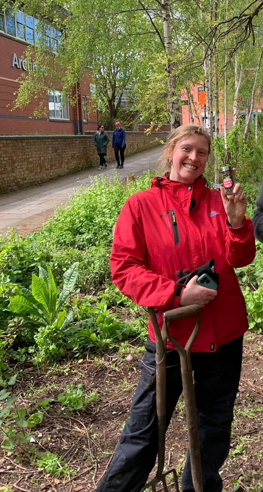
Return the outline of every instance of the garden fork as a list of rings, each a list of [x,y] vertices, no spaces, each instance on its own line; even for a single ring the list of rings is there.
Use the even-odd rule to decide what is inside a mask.
[[[151,489],[153,492],[157,491],[156,485],[162,484],[164,492],[171,490],[179,492],[178,480],[175,467],[163,473],[165,454],[166,412],[166,343],[168,338],[173,345],[177,348],[180,358],[183,389],[185,401],[186,416],[188,431],[191,468],[192,478],[195,492],[203,492],[203,483],[199,441],[196,411],[195,398],[193,384],[191,362],[191,348],[199,330],[199,308],[196,304],[175,309],[164,313],[164,321],[162,331],[160,331],[155,312],[153,308],[149,308],[149,313],[155,335],[156,343],[156,406],[158,421],[158,463],[156,476],[145,485],[141,492]],[[197,321],[195,327],[184,348],[169,334],[169,325],[170,321],[192,316],[197,316]],[[168,480],[170,474],[174,483]],[[173,490],[170,486],[174,486]]]

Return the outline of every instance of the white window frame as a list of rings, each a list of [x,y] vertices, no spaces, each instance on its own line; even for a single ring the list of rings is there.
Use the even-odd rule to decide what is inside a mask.
[[[65,120],[69,121],[70,120],[69,115],[69,103],[68,98],[64,92],[63,91],[53,90],[49,90],[48,93],[49,116],[50,121],[51,120],[55,120],[60,121]],[[51,111],[54,111],[54,115],[51,116]],[[56,100],[60,97],[60,102]],[[57,114],[61,112],[61,117]],[[53,104],[53,109],[52,107]]]
[[[86,122],[88,121],[87,104],[87,98],[86,96],[82,96],[82,113],[83,121]]]

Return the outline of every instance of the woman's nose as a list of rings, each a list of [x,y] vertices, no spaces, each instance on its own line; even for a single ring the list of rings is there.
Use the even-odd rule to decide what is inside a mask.
[[[193,162],[198,160],[198,152],[196,150],[192,150],[189,156],[190,158]]]

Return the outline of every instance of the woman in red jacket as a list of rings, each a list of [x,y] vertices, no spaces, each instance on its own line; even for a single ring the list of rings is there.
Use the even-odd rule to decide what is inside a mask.
[[[249,264],[255,256],[255,242],[252,223],[245,215],[247,201],[239,183],[235,184],[233,195],[226,195],[222,187],[221,193],[209,189],[203,175],[210,150],[210,137],[203,128],[192,125],[178,127],[170,136],[163,151],[163,163],[170,170],[161,178],[154,178],[151,189],[132,195],[123,207],[116,226],[111,257],[112,279],[119,289],[141,306],[155,308],[159,325],[162,326],[163,312],[181,306],[198,304],[200,308],[200,330],[192,349],[192,365],[194,373],[196,400],[205,492],[221,492],[223,487],[219,471],[229,451],[233,408],[240,378],[243,336],[248,327],[245,304],[234,269]],[[123,431],[110,467],[97,488],[97,492],[140,492],[155,462],[157,451],[157,422],[155,398],[155,342],[153,329],[149,320],[149,337],[146,347],[141,376],[131,408],[131,414]],[[182,390],[179,355],[168,343],[167,350],[167,426]],[[178,288],[177,281],[184,270],[192,272],[212,259],[215,261],[215,268],[220,277],[217,291],[201,287],[197,282],[198,276],[194,275],[184,288]],[[191,318],[170,323],[170,332],[180,344],[184,345],[193,329],[196,320]],[[188,455],[183,475],[182,488],[183,492],[194,492],[191,475],[190,462]]]

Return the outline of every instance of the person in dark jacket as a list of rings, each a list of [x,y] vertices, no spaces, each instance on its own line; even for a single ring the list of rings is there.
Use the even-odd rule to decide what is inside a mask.
[[[263,181],[262,183],[260,193],[256,202],[256,209],[254,212],[253,217],[253,221],[254,225],[255,235],[258,240],[263,243]]]
[[[234,403],[238,389],[241,369],[243,336],[248,328],[245,303],[234,269],[249,264],[255,257],[255,241],[252,221],[245,215],[247,201],[239,183],[235,184],[232,196],[226,194],[222,187],[220,192],[208,188],[206,180],[203,176],[210,150],[210,136],[202,127],[187,125],[178,128],[171,133],[163,152],[163,163],[167,172],[160,178],[154,178],[151,189],[131,195],[122,209],[115,228],[111,257],[112,279],[121,292],[140,306],[151,307],[158,313],[157,320],[161,329],[164,311],[181,306],[196,304],[200,307],[200,330],[192,348],[191,356],[194,378],[199,435],[204,481],[203,492],[222,492],[223,484],[219,471],[229,452]],[[119,443],[108,469],[97,487],[96,492],[139,492],[145,484],[154,465],[158,448],[158,430],[156,408],[156,381],[155,340],[153,328],[149,318],[149,334],[142,366],[142,372],[132,404],[130,416],[122,432]],[[178,352],[168,342],[167,347],[167,377],[166,396],[167,428],[182,390],[182,382]],[[211,260],[215,260],[215,269],[219,276],[217,291],[198,285],[198,276],[194,275],[183,289],[178,289],[179,274],[185,270],[193,272]],[[192,318],[171,322],[169,332],[183,347],[193,329],[196,320]],[[182,492],[194,492],[189,455],[188,454],[182,478]]]
[[[126,135],[125,131],[121,128],[121,126],[120,122],[116,122],[112,140],[112,148],[114,149],[115,157],[117,164],[116,169],[122,169],[124,164],[124,154],[126,147]]]
[[[104,130],[104,126],[99,124],[98,129],[98,130],[95,134],[94,139],[94,143],[97,149],[97,153],[98,153],[100,160],[100,164],[99,169],[102,170],[103,168],[107,169],[107,163],[105,157],[107,154],[107,146],[109,142],[109,138],[107,134]]]

